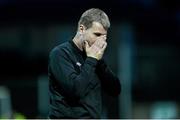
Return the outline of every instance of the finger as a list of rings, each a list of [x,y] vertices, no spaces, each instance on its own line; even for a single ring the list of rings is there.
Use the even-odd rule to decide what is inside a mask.
[[[102,48],[102,52],[103,51],[105,50],[107,46],[107,42],[104,42],[104,44]]]
[[[99,39],[97,39],[95,43],[96,46],[100,48],[102,48],[104,43],[105,42],[101,39],[103,38]]]
[[[88,49],[90,47],[87,41],[83,42],[85,43],[85,48]]]
[[[106,43],[105,41],[100,41],[99,44],[100,48],[102,49]]]
[[[94,45],[93,47],[92,45],[92,49],[97,53],[100,49],[99,47]]]
[[[104,39],[105,42],[107,38],[107,37],[105,34]]]

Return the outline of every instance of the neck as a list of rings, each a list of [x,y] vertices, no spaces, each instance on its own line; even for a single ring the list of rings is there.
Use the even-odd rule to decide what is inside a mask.
[[[73,38],[73,41],[78,48],[82,51],[83,51],[82,41],[81,41],[77,35]]]

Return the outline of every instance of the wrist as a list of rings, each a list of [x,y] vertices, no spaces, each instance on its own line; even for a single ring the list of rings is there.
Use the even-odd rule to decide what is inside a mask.
[[[96,56],[92,55],[87,55],[87,57],[93,58],[97,60],[98,60],[100,59]]]

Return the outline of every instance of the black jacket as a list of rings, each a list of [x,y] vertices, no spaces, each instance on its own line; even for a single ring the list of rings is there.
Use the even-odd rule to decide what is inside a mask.
[[[85,52],[80,51],[76,45],[71,41],[67,42],[62,44],[56,47],[50,52],[49,61],[49,72],[48,70],[49,78],[50,104],[50,108],[49,117],[52,118],[101,118],[101,103],[102,105],[101,97],[102,99],[101,90],[105,91],[109,94],[115,96],[119,94],[121,90],[120,80],[117,78],[107,66],[103,60],[98,61],[95,59],[90,57],[86,57]]]

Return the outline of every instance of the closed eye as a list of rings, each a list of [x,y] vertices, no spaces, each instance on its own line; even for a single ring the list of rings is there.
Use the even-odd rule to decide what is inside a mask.
[[[98,37],[102,35],[101,33],[94,33],[94,35],[96,35]]]

